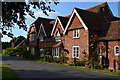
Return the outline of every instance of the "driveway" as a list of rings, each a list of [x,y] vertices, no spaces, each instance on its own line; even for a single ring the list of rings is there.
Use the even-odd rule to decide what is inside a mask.
[[[97,72],[85,70],[79,69],[70,68],[62,66],[49,64],[36,62],[32,61],[23,60],[23,59],[16,57],[10,57],[3,55],[2,58],[3,63],[7,64],[10,67],[18,74],[21,80],[26,80],[26,78],[35,80],[35,79],[39,80],[50,79],[52,80],[57,79],[57,80],[59,79],[70,80],[74,80],[72,79],[77,80],[120,80],[119,77],[120,79],[120,77],[104,73]]]

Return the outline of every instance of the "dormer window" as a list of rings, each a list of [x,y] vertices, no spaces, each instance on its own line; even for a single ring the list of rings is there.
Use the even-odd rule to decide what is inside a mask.
[[[77,30],[73,30],[73,38],[79,38],[79,29],[75,29]]]
[[[43,36],[41,34],[39,38],[41,42],[44,41]]]
[[[114,55],[119,55],[120,54],[120,50],[119,46],[115,46],[114,49]]]
[[[61,40],[61,36],[58,30],[56,37],[55,35],[55,38],[56,42],[62,41]]]

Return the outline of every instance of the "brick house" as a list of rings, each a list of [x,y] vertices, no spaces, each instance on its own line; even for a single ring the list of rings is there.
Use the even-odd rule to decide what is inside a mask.
[[[40,17],[36,19],[30,26],[28,33],[28,38],[29,46],[28,44],[29,48],[29,49],[32,54],[37,53],[39,53],[39,46],[41,48],[39,44],[40,40],[39,42],[39,38],[41,41],[40,37],[42,37],[37,35],[42,32],[40,32],[40,28],[42,31],[44,28],[44,24],[45,26],[49,23],[51,23],[49,22],[53,20],[54,19],[49,19]],[[49,28],[48,27],[48,29],[49,29]],[[46,33],[46,32],[45,31],[45,33]],[[46,35],[45,34],[45,36],[46,36]],[[46,25],[45,25],[45,24],[46,24]]]
[[[38,34],[39,41],[38,45],[39,43],[39,50],[40,54],[45,54],[43,53],[50,52],[51,54],[52,48],[52,47],[55,41],[54,42],[54,37],[51,36],[51,33],[53,28],[54,20],[52,20],[48,23],[46,23],[42,22],[40,26]]]
[[[89,60],[94,58],[94,60],[98,60],[100,64],[102,64],[105,68],[114,69],[120,69],[120,66],[119,61],[120,63],[119,55],[120,47],[119,49],[120,41],[119,33],[120,29],[120,24],[119,22],[120,18],[114,17],[114,16],[111,11],[107,3],[106,2],[101,4],[90,8],[85,10],[80,9],[76,8],[75,7],[70,18],[63,33],[65,37],[64,49],[66,49],[68,50],[68,54],[67,56],[69,59],[69,61],[73,59],[71,58],[77,58],[80,60],[86,59]],[[98,41],[100,41],[97,45],[97,46],[102,47],[103,45],[106,46],[104,53],[101,48],[97,50],[93,50],[93,48],[91,53],[91,46],[90,37],[94,35],[96,35],[99,37]],[[93,55],[96,55],[98,51],[101,51],[97,54],[99,55],[97,58]],[[95,45],[94,43],[93,45]]]
[[[61,51],[62,50],[67,53],[66,58],[67,56],[68,60],[67,62],[69,62],[73,59],[76,58],[81,61],[84,60],[91,60],[91,59],[98,62],[99,63],[105,67],[103,68],[107,68],[111,69],[116,70],[120,69],[120,47],[119,49],[120,43],[120,18],[115,17],[106,2],[103,3],[92,7],[85,10],[74,8],[71,15],[66,16],[62,17],[63,16],[57,16],[56,20],[54,21],[50,19],[47,23],[47,19],[46,19],[43,21],[42,21],[38,19],[31,25],[29,32],[29,40],[32,39],[32,36],[34,32],[35,41],[29,41],[29,46],[39,48],[39,51],[48,51],[52,49],[52,53],[53,57],[58,58]],[[36,22],[38,23],[36,28]],[[33,51],[32,49],[31,47],[31,51]]]
[[[57,57],[56,58],[60,56],[58,55],[62,52],[60,51],[64,49],[64,44],[63,46],[64,40],[64,38],[63,33],[67,23],[69,19],[69,16],[64,17],[60,16],[57,16],[57,17],[52,30],[51,35],[52,36],[54,37],[54,41],[55,41],[54,45],[52,46],[53,48],[52,49],[52,53],[53,57]]]
[[[11,46],[12,44],[12,47],[25,46],[27,45],[24,43],[25,38],[22,36],[18,36],[14,42],[12,42]]]

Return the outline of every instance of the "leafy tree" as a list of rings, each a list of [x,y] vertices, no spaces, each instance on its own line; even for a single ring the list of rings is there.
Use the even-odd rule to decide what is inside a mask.
[[[2,49],[5,49],[11,46],[10,43],[11,42],[2,42]]]
[[[48,5],[52,3],[52,2],[48,0],[43,1],[41,0],[37,0],[35,3],[34,0],[28,0],[28,3],[26,3],[25,0],[23,0],[24,2],[2,2],[2,27],[0,29],[1,29],[3,34],[6,35],[7,35],[12,38],[13,36],[13,34],[11,32],[15,25],[16,24],[18,25],[21,30],[21,28],[26,31],[27,30],[27,26],[25,20],[26,20],[25,16],[28,15],[29,15],[33,18],[35,18],[33,9],[42,10],[44,14],[48,16],[47,10],[48,11],[50,12],[55,10],[51,9],[50,5]],[[53,0],[53,3],[56,5],[59,3],[55,0]]]

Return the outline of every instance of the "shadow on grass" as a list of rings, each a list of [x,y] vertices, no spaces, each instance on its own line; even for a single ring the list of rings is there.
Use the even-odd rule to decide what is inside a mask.
[[[1,65],[2,65],[2,79],[0,80],[19,80],[18,75],[10,68],[6,66],[8,65],[2,64],[0,64]]]

